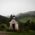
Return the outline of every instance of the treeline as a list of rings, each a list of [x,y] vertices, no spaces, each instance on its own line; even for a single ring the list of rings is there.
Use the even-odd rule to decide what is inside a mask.
[[[35,23],[29,20],[25,23],[23,23],[19,21],[19,25],[20,31],[29,31],[30,30],[35,31]]]

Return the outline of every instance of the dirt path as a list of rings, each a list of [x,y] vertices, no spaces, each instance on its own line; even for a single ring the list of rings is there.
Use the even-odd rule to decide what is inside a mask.
[[[0,35],[9,35],[8,32],[6,32],[0,31]]]

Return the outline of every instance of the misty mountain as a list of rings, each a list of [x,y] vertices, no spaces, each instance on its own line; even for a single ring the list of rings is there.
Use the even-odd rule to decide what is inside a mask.
[[[17,16],[18,18],[30,16],[28,17],[35,17],[35,11],[28,11],[30,12],[22,13],[21,13]]]

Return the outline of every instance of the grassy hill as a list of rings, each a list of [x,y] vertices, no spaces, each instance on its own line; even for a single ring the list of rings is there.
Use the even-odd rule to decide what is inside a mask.
[[[26,13],[22,13],[17,16],[16,16],[19,21],[22,22],[26,22],[28,20],[33,20],[31,21],[35,22],[35,11],[30,11]]]

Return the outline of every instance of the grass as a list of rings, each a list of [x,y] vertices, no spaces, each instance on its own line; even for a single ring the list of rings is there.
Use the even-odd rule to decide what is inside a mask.
[[[30,31],[18,32],[10,32],[0,31],[0,34],[4,35],[5,34],[6,35],[35,35],[35,31],[30,30]],[[2,33],[3,33],[3,34],[2,34]]]
[[[8,35],[35,35],[35,32],[8,32]]]

